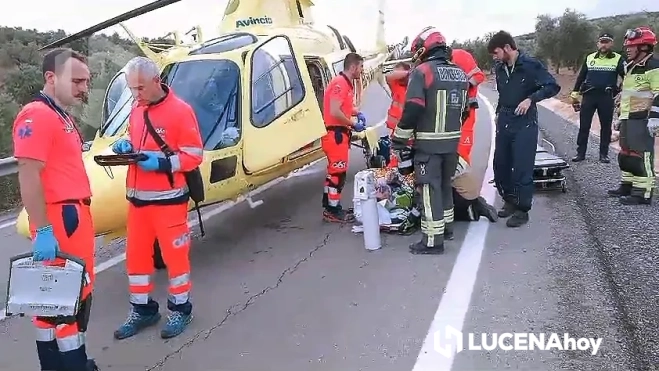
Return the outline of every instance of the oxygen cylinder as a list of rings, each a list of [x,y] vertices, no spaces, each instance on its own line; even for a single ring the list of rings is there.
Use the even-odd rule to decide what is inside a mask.
[[[359,202],[361,210],[360,218],[363,226],[364,245],[367,250],[377,250],[381,248],[381,240],[378,207],[376,193],[376,187],[375,174],[369,170],[364,170],[357,173],[354,180],[354,197],[356,202]]]

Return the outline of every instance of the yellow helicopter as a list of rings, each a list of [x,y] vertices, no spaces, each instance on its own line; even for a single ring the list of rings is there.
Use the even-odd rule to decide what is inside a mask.
[[[128,12],[55,42],[41,49],[58,47],[118,24],[122,26],[145,54],[161,65],[163,81],[192,106],[196,113],[205,149],[201,170],[205,184],[205,200],[200,206],[206,206],[237,198],[258,187],[323,157],[319,139],[326,133],[322,117],[323,91],[328,82],[342,70],[342,62],[347,53],[356,51],[350,39],[331,26],[328,33],[314,27],[311,12],[312,0],[230,0],[220,26],[221,36],[205,41],[199,27],[192,28],[193,42],[186,44],[174,32],[174,45],[158,45],[146,43],[135,36],[122,22],[181,0],[159,0]],[[127,204],[125,198],[125,179],[127,167],[102,167],[93,161],[94,156],[111,154],[111,145],[126,134],[128,118],[133,100],[122,69],[112,80],[105,93],[101,126],[84,158],[93,193],[92,211],[96,234],[110,240],[125,235]],[[361,54],[365,57],[363,73],[356,85],[355,103],[359,105],[366,87],[374,80],[383,83],[382,68],[393,50],[384,42],[384,12],[380,10],[375,51]],[[27,217],[24,209],[18,217],[17,227],[20,234],[29,236]],[[156,262],[160,258],[156,240]],[[370,139],[375,130],[366,134]]]

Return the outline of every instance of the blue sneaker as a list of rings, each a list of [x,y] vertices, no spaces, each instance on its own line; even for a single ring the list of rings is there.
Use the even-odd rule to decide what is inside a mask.
[[[115,339],[120,340],[134,336],[142,330],[148,327],[155,325],[161,318],[161,314],[157,312],[154,314],[140,314],[133,308],[132,308],[126,321],[114,333]]]
[[[168,317],[165,325],[161,332],[161,336],[163,339],[167,339],[175,337],[181,334],[191,322],[193,318],[192,314],[185,314],[182,312],[176,311],[172,311]]]

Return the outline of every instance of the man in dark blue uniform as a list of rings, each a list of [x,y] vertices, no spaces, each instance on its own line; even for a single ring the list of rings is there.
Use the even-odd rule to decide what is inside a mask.
[[[499,98],[496,110],[496,135],[494,159],[494,176],[497,189],[505,204],[498,214],[502,218],[510,217],[505,224],[509,227],[519,227],[527,223],[529,219],[528,213],[531,208],[534,189],[533,172],[538,135],[538,123],[537,102],[555,96],[560,91],[560,87],[544,65],[536,59],[519,51],[513,38],[508,32],[500,31],[492,36],[488,44],[488,51],[498,62],[495,68],[496,82]]]
[[[613,36],[606,32],[601,34],[597,44],[598,50],[588,55],[584,61],[574,86],[571,96],[575,110],[580,110],[580,127],[577,142],[577,155],[571,160],[577,162],[584,161],[586,157],[586,152],[593,116],[597,110],[600,123],[600,162],[605,163],[611,162],[608,155],[612,131],[612,124],[615,106],[614,98],[619,92],[618,77],[624,78],[625,73],[624,58],[618,53],[611,50],[613,46]]]

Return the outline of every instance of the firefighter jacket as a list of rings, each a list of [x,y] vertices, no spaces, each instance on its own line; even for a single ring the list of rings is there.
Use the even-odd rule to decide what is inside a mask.
[[[126,197],[134,206],[141,206],[157,204],[164,204],[168,205],[185,203],[189,202],[189,192],[184,173],[191,171],[200,165],[203,159],[203,147],[196,118],[193,110],[187,103],[176,96],[173,91],[165,86],[166,96],[159,101],[148,105],[139,105],[134,107],[129,118],[129,137],[135,152],[154,154],[159,157],[160,167],[157,171],[144,171],[137,165],[129,165],[126,181]],[[147,129],[145,123],[145,111],[155,130],[175,154],[167,158]]]
[[[396,127],[402,116],[403,108],[405,101],[406,89],[407,81],[393,81],[388,84],[392,93],[392,102],[388,111],[387,116],[386,124],[387,128],[393,131]]]
[[[620,119],[659,119],[659,60],[650,55],[640,62],[627,66],[625,78],[623,79],[620,103]]]
[[[455,153],[461,136],[462,116],[467,104],[467,92],[469,85],[467,76],[464,71],[454,64],[448,61],[448,55],[432,56],[426,61],[422,63],[411,72],[406,95],[406,101],[402,117],[392,136],[392,141],[396,147],[407,143],[409,139],[414,138],[413,146],[416,151],[431,154],[438,154]]]
[[[471,108],[478,108],[478,85],[485,81],[486,76],[482,70],[478,67],[475,58],[468,52],[461,49],[453,49],[452,54],[452,62],[462,69],[466,74],[469,80],[468,99],[468,106]]]
[[[610,88],[614,94],[618,84],[618,76],[624,77],[624,60],[620,54],[614,52],[606,53],[601,53],[598,51],[588,55],[582,66],[574,86],[573,92],[586,93],[593,90],[604,91]]]

